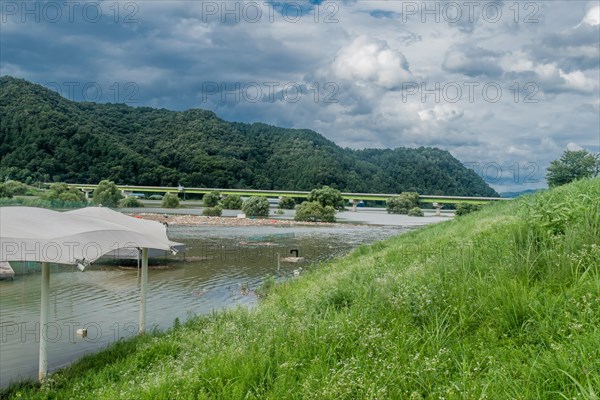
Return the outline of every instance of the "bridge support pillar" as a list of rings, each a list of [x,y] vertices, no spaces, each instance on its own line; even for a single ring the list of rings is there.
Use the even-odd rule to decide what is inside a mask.
[[[436,211],[436,216],[441,216],[441,209],[443,208],[443,204],[435,202],[431,204],[435,207]]]
[[[351,200],[352,206],[352,210],[353,212],[357,212],[357,205],[359,201],[354,199]]]

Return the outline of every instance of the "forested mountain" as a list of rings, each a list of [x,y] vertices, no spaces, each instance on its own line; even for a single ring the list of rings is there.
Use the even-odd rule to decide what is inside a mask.
[[[100,104],[69,101],[53,91],[27,81],[5,76],[0,79],[0,176],[25,181],[53,181],[95,183],[107,178],[121,184],[204,187],[309,190],[322,185],[329,185],[343,191],[392,193],[415,191],[426,194],[485,196],[499,196],[485,182],[446,151],[435,148],[416,148],[352,150],[342,148],[313,131],[281,128],[259,123],[252,124],[232,123],[219,119],[213,112],[196,109],[180,112],[119,104]]]

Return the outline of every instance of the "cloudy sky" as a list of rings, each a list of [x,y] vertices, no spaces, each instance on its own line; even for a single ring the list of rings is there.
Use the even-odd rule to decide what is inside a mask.
[[[521,190],[545,186],[545,167],[566,148],[600,151],[600,3],[596,1],[321,1],[317,2],[229,1],[112,1],[67,3],[62,0],[37,3],[4,0],[1,4],[0,39],[0,74],[24,78],[44,85],[71,99],[104,102],[119,102],[178,110],[197,108],[211,109],[226,120],[269,123],[282,126],[313,129],[342,146],[354,148],[435,146],[445,149],[482,175],[498,191]]]

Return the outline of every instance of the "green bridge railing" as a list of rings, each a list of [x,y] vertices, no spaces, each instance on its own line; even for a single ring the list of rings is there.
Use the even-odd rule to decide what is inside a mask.
[[[268,190],[244,189],[201,188],[160,187],[156,186],[145,186],[117,185],[118,189],[125,192],[148,193],[176,193],[199,194],[206,194],[213,191],[218,191],[222,194],[227,195],[278,197],[285,197],[306,198],[310,192],[304,191]],[[456,204],[461,203],[482,204],[495,201],[500,201],[511,200],[506,198],[488,197],[448,196],[426,195],[420,195],[420,201],[428,203],[451,203]],[[356,193],[343,192],[342,195],[346,200],[375,200],[384,201],[391,197],[398,195],[396,194]],[[92,191],[98,186],[94,184],[69,184],[70,187],[74,187],[84,191]]]

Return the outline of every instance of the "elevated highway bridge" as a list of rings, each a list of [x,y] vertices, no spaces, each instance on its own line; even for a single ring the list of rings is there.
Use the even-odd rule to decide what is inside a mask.
[[[272,198],[292,197],[295,198],[307,198],[310,192],[304,191],[268,190],[244,189],[203,188],[189,187],[191,188],[176,187],[142,186],[122,185],[117,185],[118,189],[122,191],[125,195],[129,195],[133,193],[156,194],[175,193],[198,194],[206,194],[213,191],[217,191],[224,195],[237,195],[246,197],[253,196],[262,196]],[[419,195],[421,202],[429,203],[452,204],[466,203],[477,204],[483,204],[496,201],[502,201],[511,200],[506,198],[486,197],[448,196],[426,195]],[[342,192],[342,196],[350,202],[355,203],[359,201],[370,200],[384,201],[399,194],[356,193]],[[96,184],[67,184],[70,186],[81,190],[85,192],[87,197],[97,186]]]

